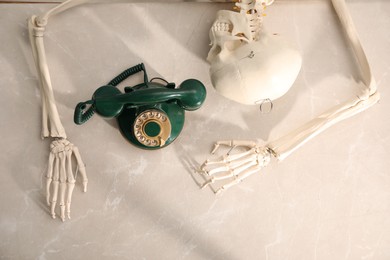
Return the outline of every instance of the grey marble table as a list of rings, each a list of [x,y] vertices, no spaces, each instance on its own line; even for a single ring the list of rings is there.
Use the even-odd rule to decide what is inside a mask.
[[[303,56],[303,68],[291,91],[275,103],[272,113],[261,114],[258,107],[240,105],[218,95],[213,89],[208,75],[209,65],[205,60],[209,47],[208,31],[218,9],[230,8],[230,4],[192,3],[177,3],[105,4],[82,6],[53,18],[47,29],[46,48],[59,110],[70,140],[79,147],[87,167],[89,191],[82,194],[80,182],[76,184],[72,205],[72,219],[62,223],[59,219],[53,220],[45,203],[44,186],[50,140],[40,140],[41,111],[37,75],[29,46],[26,18],[52,8],[53,4],[0,4],[0,69],[1,103],[0,208],[0,259],[292,259],[390,259],[390,101],[390,1],[347,1],[383,97],[378,105],[331,128],[308,143],[281,163],[275,163],[219,196],[215,196],[210,189],[200,190],[192,167],[201,164],[208,156],[214,142],[221,139],[256,139],[271,140],[282,135],[359,92],[359,73],[329,1],[278,1],[268,9],[265,24],[268,31],[281,34],[297,44]],[[135,148],[123,139],[113,120],[105,120],[96,116],[84,126],[76,126],[72,119],[75,105],[90,98],[94,90],[108,81],[124,69],[144,61],[150,76],[159,76],[178,83],[187,78],[196,78],[205,83],[209,95],[201,110],[188,113],[182,134],[171,146],[159,151],[146,151]],[[136,84],[137,77],[127,85]]]

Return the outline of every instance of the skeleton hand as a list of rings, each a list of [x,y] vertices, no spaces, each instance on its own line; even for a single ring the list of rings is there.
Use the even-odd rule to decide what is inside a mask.
[[[61,216],[62,221],[65,221],[65,210],[69,219],[70,219],[70,211],[71,199],[75,183],[75,176],[73,175],[72,164],[72,153],[77,161],[77,166],[82,177],[84,193],[85,191],[86,193],[88,180],[86,174],[85,167],[82,161],[78,148],[65,139],[59,139],[52,142],[48,168],[46,179],[47,177],[46,190],[46,198],[48,206],[50,206],[52,219],[56,219],[55,209],[59,192]],[[53,195],[50,191],[52,187]],[[65,202],[65,197],[66,199],[66,205]]]
[[[206,187],[216,181],[228,180],[228,182],[222,185],[216,190],[214,190],[215,193],[219,193],[227,189],[240,182],[244,179],[265,167],[269,164],[271,157],[271,152],[269,148],[257,142],[251,141],[239,141],[234,140],[230,141],[223,141],[217,142],[211,154],[215,153],[221,145],[231,147],[231,149],[224,155],[215,160],[207,159],[200,168],[199,173],[203,175],[206,179],[206,180],[202,186],[202,188]],[[231,154],[234,149],[239,147],[244,148],[245,151],[237,153]]]

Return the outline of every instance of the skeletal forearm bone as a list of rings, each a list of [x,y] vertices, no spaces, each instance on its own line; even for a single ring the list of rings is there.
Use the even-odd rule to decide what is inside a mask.
[[[380,97],[379,93],[375,92],[373,95],[366,97],[362,97],[362,99],[356,98],[348,102],[336,107],[312,120],[301,127],[282,137],[274,141],[269,142],[267,146],[271,149],[279,160],[283,160],[293,152],[314,137],[331,126],[339,122],[363,111],[377,103]]]
[[[222,3],[233,2],[236,0],[67,0],[50,10],[43,14],[38,17],[37,22],[38,26],[45,26],[48,22],[49,18],[55,15],[77,6],[89,3],[134,3],[138,2],[142,3],[149,2],[156,2],[154,3],[163,2],[207,2]],[[266,3],[271,3],[275,0],[267,0]]]
[[[36,17],[34,16],[29,19],[28,24],[30,40],[32,46],[32,50],[37,68],[40,85],[42,104],[42,137],[53,137],[66,138],[65,130],[60,120],[60,119],[55,100],[48,67],[45,52],[43,38],[44,31],[44,27],[38,27],[36,24]]]

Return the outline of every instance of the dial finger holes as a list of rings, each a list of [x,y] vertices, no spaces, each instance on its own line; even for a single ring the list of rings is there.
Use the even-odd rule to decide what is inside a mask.
[[[162,112],[155,110],[148,110],[143,112],[139,115],[135,121],[134,128],[134,134],[136,139],[142,144],[148,147],[153,147],[164,146],[171,133],[171,124],[166,114]]]

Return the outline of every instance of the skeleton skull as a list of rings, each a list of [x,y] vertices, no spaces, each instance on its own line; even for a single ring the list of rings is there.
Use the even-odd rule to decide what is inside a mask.
[[[300,70],[302,62],[302,58],[298,51],[279,35],[269,34],[262,30],[262,22],[265,6],[270,4],[274,1],[257,0],[255,1],[249,0],[243,0],[236,4],[241,12],[222,10],[217,13],[217,18],[210,31],[210,37],[212,46],[207,59],[211,64],[210,73],[212,83],[218,93],[232,100],[248,105],[258,104],[266,100],[272,101],[284,95],[290,88],[294,82]]]

